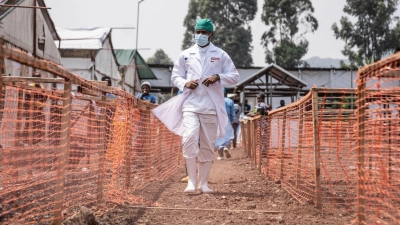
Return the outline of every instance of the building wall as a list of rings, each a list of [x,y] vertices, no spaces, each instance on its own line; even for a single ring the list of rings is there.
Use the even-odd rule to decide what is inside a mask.
[[[111,77],[112,81],[112,86],[117,87],[122,87],[121,83],[118,83],[121,81],[121,77],[119,72],[117,63],[113,53],[112,52],[112,46],[110,42],[110,38],[107,38],[104,42],[103,47],[98,53],[95,58],[95,69],[96,67],[95,73],[98,80],[102,80],[100,79],[104,76],[107,76]]]
[[[141,91],[141,84],[139,78],[136,74],[135,69],[135,64],[133,60],[131,63],[131,64],[126,67],[125,75],[125,84],[126,84],[124,88],[125,90],[135,96]]]
[[[34,47],[33,41],[34,29],[33,9],[27,8],[15,8],[1,21],[2,25],[0,28],[0,34],[4,40],[21,49],[30,53],[33,53]],[[53,38],[43,17],[41,10],[37,10],[37,19],[36,24],[37,32],[36,43],[39,37],[43,39],[45,44],[44,51],[40,50],[37,46],[37,56],[44,59],[60,64],[61,62],[61,57],[57,47],[54,43]],[[33,0],[26,0],[20,5],[27,6],[32,6],[34,2]]]
[[[355,82],[357,71],[352,71],[333,69],[299,69],[295,70],[286,70],[295,76],[299,78],[308,84],[307,87],[303,88],[303,92],[308,92],[315,84],[317,88],[318,87],[337,88],[356,88],[356,82]],[[167,67],[150,67],[158,79],[156,80],[149,80],[149,82],[153,84],[154,89],[157,89],[159,87],[172,87],[172,84],[170,80],[171,73],[169,71]],[[250,77],[254,74],[258,72],[261,68],[237,68],[240,75],[240,82]],[[272,100],[272,106],[274,110],[278,106],[281,99],[285,100],[285,103],[288,104],[292,102],[292,99],[289,97],[273,97]],[[246,97],[250,105],[253,106],[256,104],[256,99],[253,97]],[[265,82],[265,77],[260,78]],[[170,92],[162,93],[162,94],[166,95]],[[273,82],[277,82],[275,79]],[[235,88],[233,86],[229,88]]]

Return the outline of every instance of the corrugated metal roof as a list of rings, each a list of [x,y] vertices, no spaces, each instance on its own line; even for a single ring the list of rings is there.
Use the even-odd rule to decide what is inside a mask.
[[[56,29],[48,11],[49,10],[42,8],[44,9],[40,9],[48,27],[51,34],[54,40],[59,40],[59,37],[57,33]],[[4,19],[11,11],[15,9],[15,7],[0,7],[0,20]],[[9,5],[20,5],[25,0],[0,0],[0,5],[6,4]],[[42,7],[46,7],[44,0],[38,0],[38,6]]]
[[[279,81],[280,84],[291,87],[302,88],[307,86],[307,83],[303,81],[284,69],[275,64],[271,64],[266,67],[263,68],[251,76],[237,84],[236,87],[240,90],[247,84],[249,84],[257,80],[262,76],[266,74],[268,74],[278,81]]]
[[[11,12],[11,11],[15,9],[15,7],[0,7],[0,20],[1,20],[6,17],[7,14]],[[17,5],[21,4],[24,0],[0,0],[0,5],[6,4],[11,5]]]
[[[61,28],[57,27],[56,30],[61,39],[61,43],[60,48],[63,49],[78,49],[97,50],[102,48],[103,44],[111,30],[111,28]],[[56,41],[57,46],[59,41]]]
[[[137,57],[137,64],[139,79],[157,79],[157,78],[153,72],[149,67],[145,61],[138,52]],[[127,66],[131,65],[136,53],[136,50],[129,50],[121,49],[119,50],[114,50],[119,65],[123,66]]]

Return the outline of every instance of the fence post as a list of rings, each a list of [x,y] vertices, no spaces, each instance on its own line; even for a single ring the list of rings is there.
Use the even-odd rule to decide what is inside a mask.
[[[23,121],[24,110],[24,106],[22,102],[24,102],[24,94],[22,90],[19,90],[18,93],[17,115],[17,120],[15,128],[14,140],[18,140],[14,142],[14,145],[18,150],[21,146],[21,138],[23,138],[23,129],[24,129],[22,121]],[[18,160],[18,151],[11,151],[9,155],[10,159],[13,159],[10,163],[12,166],[11,174],[17,181],[19,177],[18,168],[19,167]],[[13,82],[13,85],[15,85],[15,82]]]
[[[63,108],[62,110],[60,142],[61,150],[57,160],[58,162],[56,186],[55,198],[54,219],[54,225],[60,225],[62,218],[63,200],[64,194],[63,196],[65,177],[65,164],[68,158],[68,154],[70,149],[70,134],[71,112],[71,97],[72,81],[66,79],[64,84],[63,101]]]
[[[94,119],[95,112],[94,107],[92,101],[89,101],[89,114],[88,118],[89,120],[87,129],[87,133],[89,138],[88,142],[90,147],[88,147],[86,154],[86,164],[89,169],[90,166],[90,157],[93,149],[92,145],[93,146],[94,133],[95,133],[93,128],[95,117]]]
[[[266,133],[267,131],[266,138],[266,177],[269,177],[269,159],[268,155],[269,151],[271,136],[271,122],[272,118],[269,114],[267,120],[267,128]]]
[[[357,127],[358,125],[357,134],[357,163],[358,169],[357,167],[358,172],[357,177],[357,212],[358,224],[365,224],[365,193],[364,188],[365,182],[364,184],[365,174],[364,170],[365,156],[365,106],[366,102],[365,97],[366,86],[365,79],[360,80],[361,85],[358,85],[357,90],[358,99],[357,116]]]
[[[241,139],[243,151],[246,151],[246,144],[247,142],[246,137],[246,133],[245,133],[247,126],[248,125],[244,123],[246,122],[241,121],[241,131],[242,139]]]
[[[157,131],[153,136],[153,137],[156,141],[159,136],[161,138],[158,142],[157,140],[156,142],[157,146],[155,146],[157,149],[156,155],[157,163],[156,161],[157,168],[157,172],[163,171],[162,170],[163,154],[162,147],[163,137],[161,131],[162,133],[162,123],[161,121],[157,119],[156,122],[157,127]]]
[[[258,163],[257,161],[259,173],[261,173],[261,169],[262,153],[262,147],[264,143],[262,142],[264,141],[263,138],[263,132],[262,134],[263,128],[263,121],[264,117],[262,115],[260,118],[260,124],[259,129],[260,127],[259,138],[260,141],[259,146],[259,154]]]
[[[151,133],[150,128],[151,130],[150,119],[150,109],[147,105],[145,112],[145,121],[144,119],[145,125],[145,151],[144,149],[145,155],[145,179],[150,179],[151,175],[151,155],[150,157],[151,150],[150,152],[151,146]]]
[[[280,179],[281,183],[283,181],[284,165],[285,142],[286,135],[286,114],[287,110],[285,108],[283,115],[282,135],[281,152],[280,173]]]
[[[296,187],[299,188],[300,188],[301,175],[301,157],[302,151],[303,133],[303,127],[304,117],[303,113],[304,113],[303,105],[300,105],[299,112],[299,116],[298,131],[299,129],[298,136],[298,145],[297,158],[297,162],[296,181]]]
[[[246,149],[246,156],[249,157],[250,148],[251,136],[250,132],[251,130],[251,120],[247,120],[247,131],[246,135],[247,133]]]
[[[318,209],[322,209],[321,198],[321,187],[320,166],[320,148],[318,120],[318,93],[317,91],[314,87],[312,90],[312,106],[313,112],[312,110],[313,124],[313,132],[314,148],[315,170],[316,188],[315,186],[316,196],[316,205]]]
[[[127,103],[128,108],[128,112],[126,115],[126,123],[127,121],[126,130],[126,142],[125,163],[125,186],[128,190],[131,184],[131,163],[132,165],[131,158],[132,147],[133,132],[130,132],[133,126],[132,125],[133,112],[132,107],[133,107],[132,100],[128,100],[128,105]]]
[[[27,125],[26,123],[27,127],[25,129],[29,132],[28,137],[29,137],[28,144],[28,154],[27,152],[28,158],[28,179],[30,179],[33,174],[32,163],[32,157],[33,157],[32,153],[34,148],[33,139],[33,133],[34,125],[33,127],[34,109],[34,94],[35,96],[34,90],[31,90],[31,94],[30,92],[31,97],[29,101],[29,119]],[[37,157],[38,157],[38,155],[34,156]],[[25,165],[25,161],[24,159],[24,163]],[[25,150],[25,145],[24,148]]]
[[[96,189],[97,195],[97,200],[102,200],[103,196],[103,188],[104,168],[104,162],[105,154],[107,150],[107,148],[105,140],[107,137],[105,126],[106,126],[107,110],[107,100],[106,93],[102,91],[102,104],[104,107],[104,113],[101,114],[100,121],[100,134],[104,136],[102,139],[100,136],[100,142],[99,163],[98,173],[97,186],[97,191]]]
[[[256,120],[252,120],[252,126],[251,130],[252,134],[251,153],[251,159],[255,160],[256,158],[256,128],[255,130],[256,126]],[[256,163],[255,164],[256,166]]]

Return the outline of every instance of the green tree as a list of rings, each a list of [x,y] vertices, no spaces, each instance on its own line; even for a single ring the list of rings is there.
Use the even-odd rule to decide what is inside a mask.
[[[356,19],[353,23],[347,16],[343,16],[340,21],[341,29],[335,22],[332,26],[336,39],[342,39],[345,43],[344,49],[342,51],[343,55],[348,56],[350,63],[357,66],[362,66],[365,64],[369,64],[379,60],[387,54],[392,53],[395,49],[399,39],[400,39],[400,22],[397,16],[397,20],[391,16],[395,13],[398,0],[388,0],[384,1],[380,0],[371,0],[367,1],[363,0],[347,0],[343,10],[345,13]]]
[[[308,64],[300,59],[308,52],[308,42],[304,37],[305,34],[309,32],[314,32],[318,27],[318,22],[312,14],[314,11],[311,0],[264,0],[262,16],[262,20],[268,27],[267,31],[264,32],[262,36],[262,43],[265,49],[266,57],[266,63],[275,63],[283,67],[289,67],[308,66]],[[272,46],[272,50],[270,50],[270,46]]]
[[[225,51],[229,54],[236,66],[240,67],[251,66],[253,63],[251,52],[253,48],[251,45],[252,39],[251,28],[248,24],[254,17],[257,11],[257,0],[221,0],[217,1],[211,0],[190,0],[188,12],[183,23],[186,29],[182,46],[182,49],[186,49],[190,47],[194,44],[194,28],[197,18],[208,18],[213,21],[215,28],[214,36],[211,42]]]
[[[161,49],[157,49],[157,50],[154,55],[154,56],[147,59],[147,63],[150,64],[157,64],[170,65],[174,63],[172,61],[165,52]]]

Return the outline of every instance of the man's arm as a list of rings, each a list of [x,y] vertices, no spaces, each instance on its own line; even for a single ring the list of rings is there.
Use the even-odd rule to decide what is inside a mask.
[[[174,65],[171,78],[172,83],[180,90],[184,90],[185,85],[188,81],[186,78],[186,69],[185,64],[184,55],[181,54],[175,62]]]
[[[219,74],[221,87],[222,86],[227,86],[236,84],[239,80],[240,75],[239,74],[233,62],[229,56],[226,52],[223,53],[222,62],[222,73]]]

